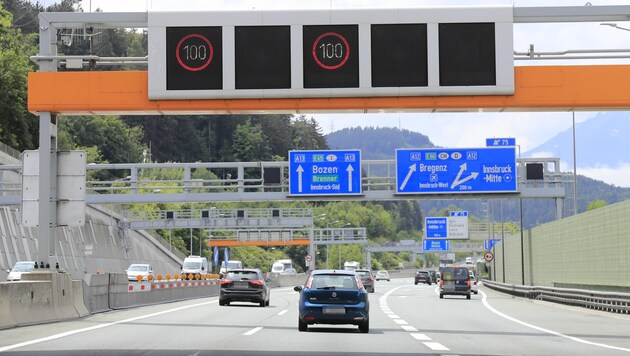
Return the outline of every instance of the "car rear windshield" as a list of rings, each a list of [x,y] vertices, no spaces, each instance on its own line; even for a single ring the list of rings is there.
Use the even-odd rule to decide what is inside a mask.
[[[427,276],[428,274],[428,272],[424,271],[418,271],[419,276],[420,275]]]
[[[253,271],[232,271],[227,273],[226,278],[235,281],[239,281],[256,280],[260,279],[257,272]]]
[[[318,274],[312,276],[311,288],[318,289],[358,289],[356,279],[353,275],[341,274]]]
[[[446,281],[459,280],[465,280],[469,279],[469,274],[468,269],[464,268],[445,268],[442,272],[442,279]]]
[[[365,276],[369,276],[371,275],[370,271],[356,270],[356,274],[362,277]]]

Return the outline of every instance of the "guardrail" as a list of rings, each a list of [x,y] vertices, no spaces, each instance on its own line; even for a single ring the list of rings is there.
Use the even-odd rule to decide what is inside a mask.
[[[525,286],[500,283],[483,279],[483,285],[493,289],[502,292],[526,298],[553,302],[567,305],[576,306],[597,310],[623,314],[630,314],[630,293],[604,292],[574,289],[537,286]]]

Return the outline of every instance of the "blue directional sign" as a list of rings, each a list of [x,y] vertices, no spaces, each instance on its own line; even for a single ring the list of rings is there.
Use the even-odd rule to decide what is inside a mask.
[[[469,193],[509,193],[517,191],[516,153],[515,147],[487,147],[483,148],[467,148],[447,149],[443,148],[421,149],[397,149],[396,154],[397,175],[396,182],[396,193],[402,194]]]
[[[426,251],[449,251],[450,249],[450,242],[447,240],[423,240],[423,250]]]
[[[468,216],[468,212],[466,211],[451,211],[450,214],[451,217],[466,217]]]
[[[491,250],[494,246],[496,244],[502,240],[500,239],[487,239],[485,240],[484,241],[484,250],[487,251]]]
[[[425,229],[427,238],[447,238],[448,234],[447,227],[448,221],[447,217],[426,217],[425,220]]]
[[[487,138],[486,141],[486,147],[503,146],[516,146],[516,142],[515,138]]]
[[[360,150],[322,150],[318,151],[289,151],[289,177],[290,195],[354,195],[362,193],[361,180],[361,157]]]

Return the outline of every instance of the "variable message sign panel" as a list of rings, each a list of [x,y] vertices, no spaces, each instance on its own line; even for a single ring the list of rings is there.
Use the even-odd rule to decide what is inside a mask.
[[[469,148],[447,149],[443,148],[421,149],[400,149],[396,151],[397,179],[397,194],[476,193],[504,193],[517,191],[516,153],[514,147],[488,147],[486,148]]]
[[[291,195],[354,195],[362,193],[361,180],[361,157],[360,150],[327,150],[323,151],[289,151],[289,182]]]
[[[472,95],[512,95],[514,91],[513,34],[513,9],[508,6],[495,7],[473,7],[301,10],[273,10],[190,12],[149,12],[149,99],[301,98],[326,97]]]

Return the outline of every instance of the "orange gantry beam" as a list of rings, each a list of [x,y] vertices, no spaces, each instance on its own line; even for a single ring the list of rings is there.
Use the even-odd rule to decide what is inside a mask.
[[[296,239],[289,241],[248,241],[226,240],[212,240],[207,242],[208,247],[228,247],[251,246],[288,246],[305,245],[309,245],[309,239],[307,238],[305,239]]]
[[[427,112],[436,111],[505,111],[630,110],[630,65],[592,65],[588,66],[541,66],[515,67],[515,95],[481,96],[436,96],[279,99],[225,99],[203,100],[148,100],[148,72],[142,71],[95,72],[40,72],[28,73],[28,110],[34,113],[43,112],[62,113],[68,115],[101,114],[182,114],[203,113],[214,114],[258,112],[338,112],[353,111],[358,112],[409,111]]]

